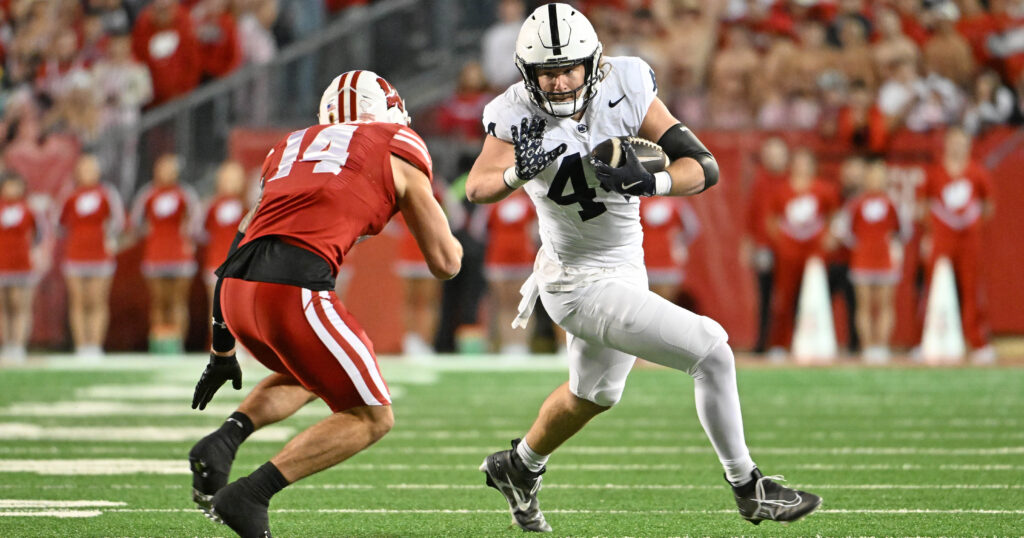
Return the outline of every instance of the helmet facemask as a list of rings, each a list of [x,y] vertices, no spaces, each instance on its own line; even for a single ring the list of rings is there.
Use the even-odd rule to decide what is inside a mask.
[[[556,117],[571,117],[584,110],[595,95],[597,90],[597,85],[601,78],[598,67],[601,55],[601,49],[600,44],[591,56],[584,58],[561,61],[529,64],[517,55],[516,64],[523,78],[525,86],[535,104],[549,114]],[[584,68],[584,82],[576,88],[564,92],[545,91],[541,89],[537,72],[543,69],[558,69],[571,68],[582,64]]]

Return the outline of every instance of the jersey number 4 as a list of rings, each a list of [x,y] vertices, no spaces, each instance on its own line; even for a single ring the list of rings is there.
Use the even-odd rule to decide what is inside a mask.
[[[551,182],[547,197],[559,205],[564,205],[580,204],[578,212],[582,220],[586,221],[602,214],[607,210],[605,204],[594,201],[596,190],[588,185],[581,158],[578,152],[564,157],[560,166],[555,176]],[[571,182],[572,189],[569,193],[565,193],[566,185]]]
[[[301,144],[308,129],[294,132],[288,138],[275,175],[267,180],[267,182],[287,176],[295,162],[317,162],[312,172],[338,174],[345,163],[349,154],[347,150],[352,136],[358,126],[339,124],[323,128],[302,152]]]

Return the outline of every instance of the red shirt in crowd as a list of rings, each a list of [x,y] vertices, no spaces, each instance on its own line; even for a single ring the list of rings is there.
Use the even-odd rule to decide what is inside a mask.
[[[770,207],[770,216],[778,220],[776,247],[782,249],[791,248],[810,249],[821,255],[822,240],[828,228],[830,215],[840,207],[838,191],[832,184],[816,179],[807,190],[796,192],[788,181],[780,186],[776,191]]]
[[[853,108],[846,106],[841,109],[837,119],[836,136],[843,143],[851,147],[876,153],[884,152],[888,141],[888,132],[885,116],[876,104],[872,104],[863,115],[858,115]]]
[[[120,232],[124,224],[124,209],[119,195],[113,189],[101,184],[76,188],[65,201],[60,211],[59,224],[67,234],[66,249],[66,260],[72,262],[94,262],[111,260],[112,256],[107,247],[106,239]]]
[[[941,164],[933,165],[928,172],[919,196],[926,201],[929,213],[929,224],[931,232],[960,232],[977,230],[980,226],[983,204],[991,198],[992,186],[989,174],[983,167],[972,161],[961,174],[953,178]]]
[[[242,56],[235,19],[231,13],[227,12],[208,16],[196,21],[195,26],[195,33],[198,43],[201,68],[203,75],[213,78],[226,75],[239,67],[242,62]]]
[[[395,154],[411,163],[432,179],[432,162],[425,143],[411,128],[394,123],[361,123],[357,124],[317,125],[291,133],[271,150],[263,165],[263,190],[259,208],[248,228],[243,244],[263,236],[274,235],[317,254],[331,265],[332,273],[336,275],[346,254],[360,236],[377,234],[397,211],[397,202],[391,170],[390,155]],[[330,151],[333,157],[316,162],[301,161],[306,152]]]
[[[440,108],[437,119],[439,129],[444,134],[456,135],[466,140],[479,140],[483,138],[484,133],[481,128],[480,120],[485,106],[494,97],[486,92],[473,92],[471,93],[457,93]]]
[[[193,32],[191,19],[187,10],[181,6],[175,6],[173,15],[169,24],[159,24],[155,19],[152,5],[142,12],[135,24],[132,37],[132,44],[135,57],[148,66],[152,80],[154,96],[151,105],[156,105],[188,92],[195,88],[199,83],[202,66],[199,51],[199,44]]]
[[[140,192],[132,212],[133,225],[147,230],[142,262],[150,264],[176,264],[194,262],[194,247],[192,236],[194,231],[193,220],[197,214],[198,200],[191,188],[181,185],[175,185],[158,187],[151,185]]]
[[[768,246],[770,242],[766,228],[767,219],[770,212],[770,207],[776,190],[786,182],[788,175],[785,171],[780,173],[774,173],[763,168],[759,168],[756,173],[752,187],[746,214],[746,230],[756,246]]]
[[[231,244],[238,230],[239,225],[247,210],[242,199],[236,196],[218,196],[212,200],[207,210],[204,222],[204,230],[208,240],[205,251],[204,266],[207,271],[214,271],[226,258]]]
[[[522,266],[531,267],[536,255],[536,248],[532,234],[532,227],[537,217],[532,203],[524,192],[517,190],[511,195],[497,203],[485,207],[481,213],[486,215],[487,243],[485,262],[487,266]]]
[[[696,214],[687,201],[681,198],[668,197],[641,198],[640,216],[644,234],[643,243],[645,265],[649,269],[679,269],[683,259],[678,254],[682,247],[687,247],[699,233],[700,227]]]
[[[0,272],[15,273],[23,273],[32,271],[30,255],[31,247],[41,241],[43,221],[36,216],[25,200],[6,200],[0,199],[0,253]]]

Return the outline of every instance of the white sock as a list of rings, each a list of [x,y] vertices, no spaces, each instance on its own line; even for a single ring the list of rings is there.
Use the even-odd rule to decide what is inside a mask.
[[[538,472],[543,468],[551,455],[542,455],[535,452],[527,443],[525,439],[519,442],[516,449],[516,453],[524,464],[526,468],[533,472]]]
[[[755,467],[745,442],[739,398],[737,389],[734,359],[732,351],[727,343],[722,343],[714,348],[711,353],[694,367],[691,373],[695,382],[695,401],[699,419],[716,452],[725,471],[726,479],[734,485],[741,485],[749,481],[751,472]]]

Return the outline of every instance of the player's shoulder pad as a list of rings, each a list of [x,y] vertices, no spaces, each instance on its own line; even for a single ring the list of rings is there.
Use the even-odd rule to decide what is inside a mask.
[[[403,157],[422,170],[428,177],[432,177],[432,159],[427,146],[423,139],[412,128],[403,125],[394,131],[390,144],[392,151]]]
[[[512,140],[510,129],[512,125],[518,125],[522,118],[540,114],[530,99],[522,82],[518,82],[509,87],[506,91],[492,99],[484,108],[482,119],[484,129],[486,134],[508,142]]]
[[[648,63],[639,57],[629,56],[603,57],[602,62],[606,71],[602,83],[608,89],[623,91],[627,101],[649,93],[656,93],[658,88],[656,77],[653,70]]]

